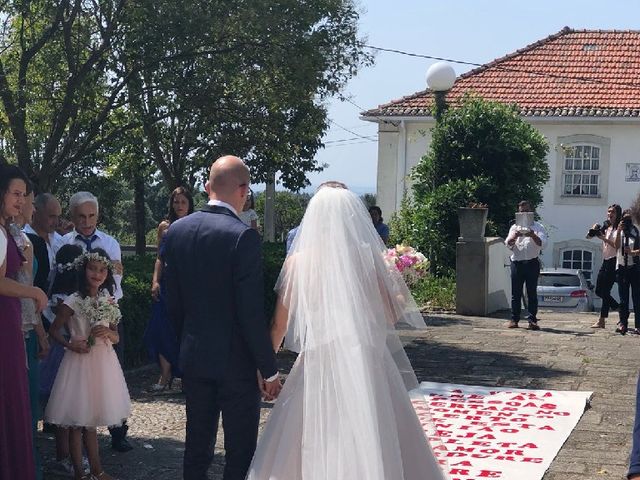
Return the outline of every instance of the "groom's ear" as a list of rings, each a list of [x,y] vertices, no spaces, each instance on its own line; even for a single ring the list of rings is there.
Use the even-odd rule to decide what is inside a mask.
[[[208,196],[210,193],[210,185],[209,181],[206,181],[204,187],[205,191],[207,194]]]

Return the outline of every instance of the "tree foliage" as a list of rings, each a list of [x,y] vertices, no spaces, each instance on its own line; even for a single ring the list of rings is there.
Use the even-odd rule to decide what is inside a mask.
[[[520,118],[516,107],[488,101],[472,96],[466,96],[459,107],[448,109],[433,129],[431,147],[413,171],[413,199],[405,199],[400,211],[392,223],[392,240],[408,242],[426,252],[440,271],[444,272],[455,267],[455,245],[458,234],[457,209],[475,201],[489,206],[488,235],[505,235],[516,210],[517,202],[525,198],[535,206],[542,202],[542,190],[549,178],[549,170],[545,158],[548,151],[547,142],[537,130]]]
[[[275,197],[275,236],[277,239],[284,240],[289,230],[300,224],[311,197],[309,193],[297,193],[286,191],[277,191]],[[260,219],[264,218],[265,193],[261,192],[256,195],[255,206]]]
[[[352,0],[185,0],[178,2],[171,0],[8,0],[0,4],[0,160],[16,162],[30,174],[38,190],[56,190],[55,181],[71,167],[102,170],[105,150],[112,153],[116,144],[128,131],[138,132],[134,140],[161,173],[169,189],[181,184],[194,185],[214,157],[233,152],[248,159],[256,182],[270,180],[277,171],[283,185],[296,190],[307,184],[306,173],[322,169],[314,159],[327,124],[324,99],[339,92],[358,69],[370,61],[357,36],[358,11]]]

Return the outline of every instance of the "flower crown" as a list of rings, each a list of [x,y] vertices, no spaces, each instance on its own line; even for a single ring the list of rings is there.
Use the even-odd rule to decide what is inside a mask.
[[[66,271],[75,270],[77,269],[76,259],[75,258],[72,262],[64,263],[65,264],[59,263],[56,264],[56,268],[57,272],[62,273]]]
[[[75,268],[79,270],[87,263],[90,261],[96,261],[105,264],[110,271],[113,272],[113,265],[112,261],[108,258],[99,254],[98,252],[85,252],[77,257],[74,261]]]

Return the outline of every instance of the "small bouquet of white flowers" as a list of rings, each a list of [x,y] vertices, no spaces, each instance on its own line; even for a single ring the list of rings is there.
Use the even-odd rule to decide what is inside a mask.
[[[385,260],[387,264],[397,269],[402,276],[407,286],[411,286],[428,274],[430,263],[422,253],[409,246],[397,244],[395,248],[388,249],[385,255]]]
[[[119,323],[122,317],[121,312],[114,298],[105,292],[100,294],[96,297],[92,297],[88,296],[83,299],[77,301],[75,307],[79,315],[87,320],[92,328],[99,325],[108,327]],[[92,346],[95,344],[95,339],[91,334],[87,340],[89,345]]]

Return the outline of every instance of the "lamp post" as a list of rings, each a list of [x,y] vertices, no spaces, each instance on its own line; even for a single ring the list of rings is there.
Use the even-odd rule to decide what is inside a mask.
[[[447,62],[437,62],[430,66],[426,74],[426,82],[430,90],[434,92],[435,102],[434,117],[437,123],[446,109],[446,94],[453,86],[455,82],[456,76],[454,69]]]

